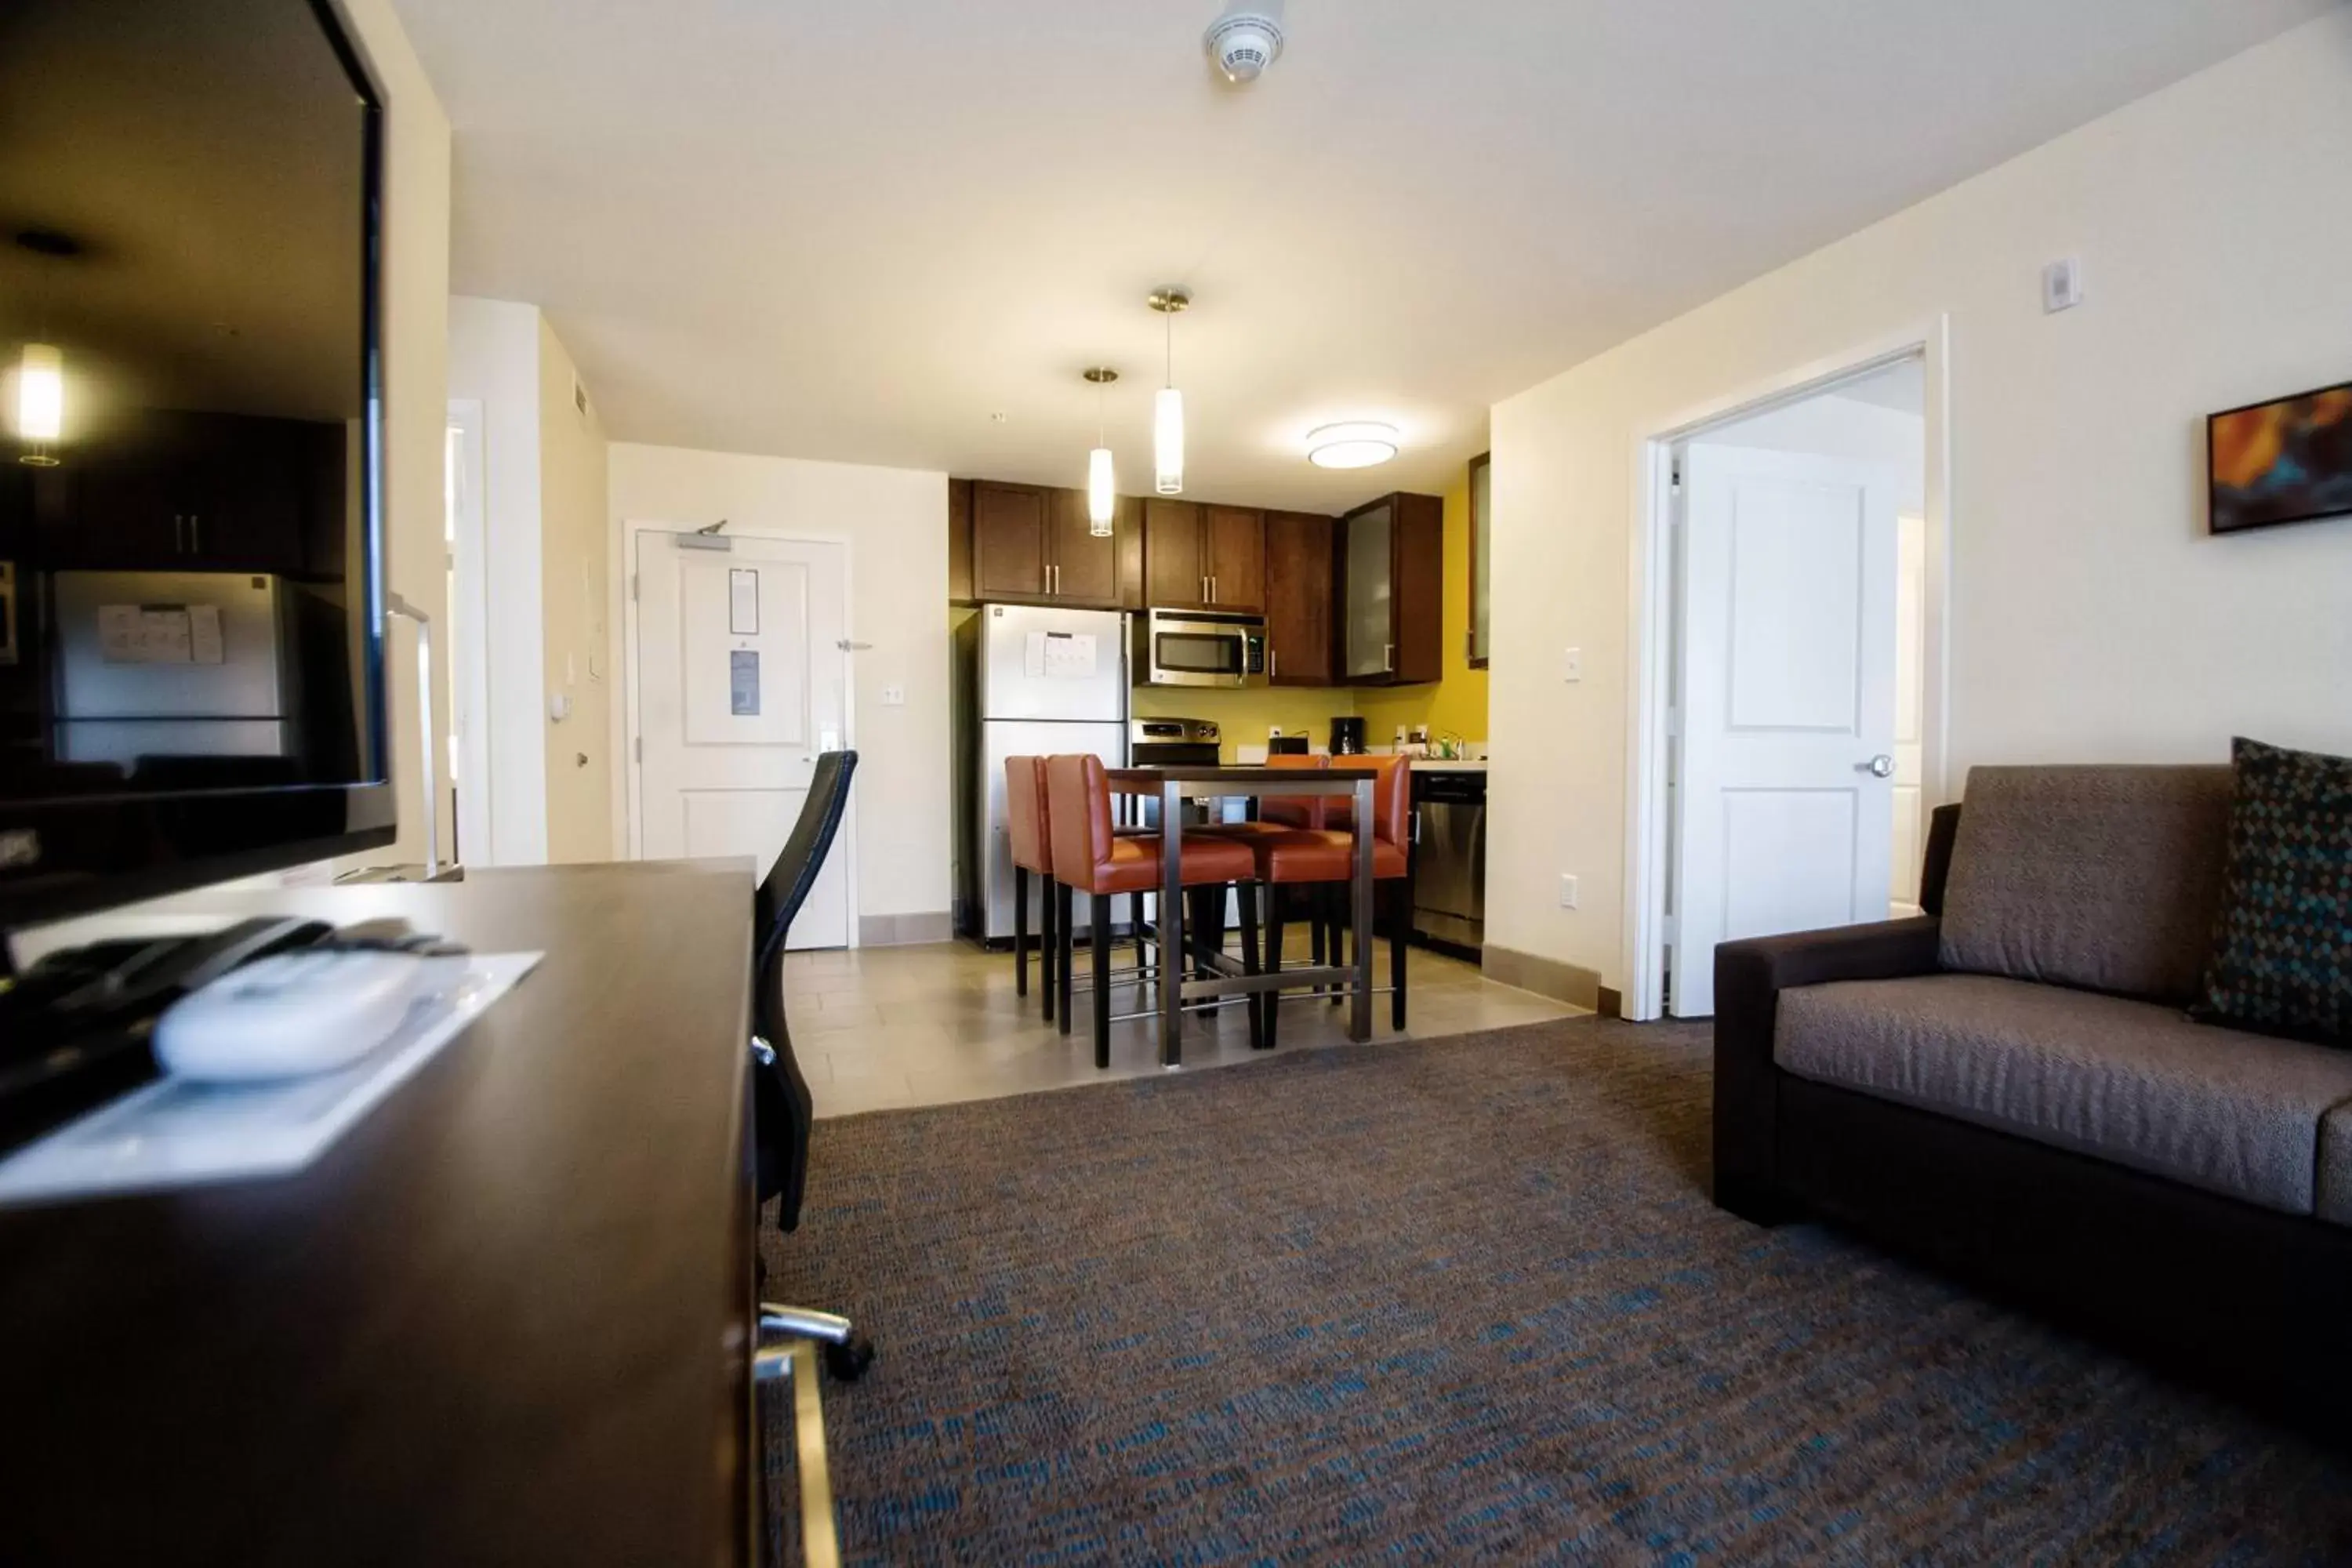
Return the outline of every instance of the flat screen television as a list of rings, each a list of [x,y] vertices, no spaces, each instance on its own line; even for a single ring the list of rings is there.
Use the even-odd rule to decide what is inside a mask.
[[[0,930],[389,843],[394,830],[383,665],[381,309],[382,95],[336,13],[322,0],[9,0],[0,6]]]

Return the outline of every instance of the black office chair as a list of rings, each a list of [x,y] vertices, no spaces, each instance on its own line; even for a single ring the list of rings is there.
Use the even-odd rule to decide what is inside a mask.
[[[778,1227],[789,1233],[799,1224],[813,1126],[813,1100],[792,1051],[783,998],[784,961],[790,927],[815,881],[843,818],[858,755],[854,752],[829,752],[819,756],[802,813],[776,862],[755,893],[755,955],[752,999],[756,1163],[759,1202],[779,1197]],[[827,1370],[845,1382],[860,1376],[874,1358],[874,1346],[847,1319],[837,1314],[761,1302],[761,1330],[806,1338],[822,1343]]]

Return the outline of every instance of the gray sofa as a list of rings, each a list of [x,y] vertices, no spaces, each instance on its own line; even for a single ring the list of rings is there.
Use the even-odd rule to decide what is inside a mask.
[[[1723,946],[1717,952],[1717,1201],[1765,1223],[1801,1213],[1837,1219],[2332,1426],[2352,1384],[2352,1052],[2190,1021],[2221,892],[2231,774],[2225,767],[1979,768],[1961,806],[1938,813],[1922,919]]]

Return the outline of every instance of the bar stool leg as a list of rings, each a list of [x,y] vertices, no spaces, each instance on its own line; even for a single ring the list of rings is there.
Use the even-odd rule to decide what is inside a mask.
[[[1148,988],[1153,975],[1145,956],[1147,943],[1145,914],[1146,894],[1139,891],[1130,895],[1131,921],[1130,930],[1136,954],[1139,984]]]
[[[1410,879],[1395,879],[1391,881],[1391,1023],[1394,1029],[1402,1033],[1407,1027],[1407,993],[1408,942],[1412,903]]]
[[[1285,926],[1288,914],[1286,890],[1283,884],[1274,883],[1267,886],[1268,908],[1265,941],[1265,961],[1267,972],[1278,975],[1282,969]],[[1276,1048],[1281,993],[1277,988],[1265,995],[1263,1048],[1269,1050]],[[1316,930],[1316,963],[1320,965],[1320,931],[1318,926]]]
[[[1055,1017],[1058,923],[1055,917],[1058,884],[1048,877],[1041,879],[1042,936],[1040,952],[1041,989],[1043,993],[1043,1016],[1049,1022]]]
[[[1329,948],[1334,967],[1342,965],[1345,950],[1341,932],[1353,930],[1349,897],[1349,884],[1342,882],[1324,885],[1324,901],[1329,921]],[[1335,1007],[1347,1000],[1345,987],[1334,984],[1328,991],[1329,1004]]]
[[[1261,972],[1258,904],[1260,885],[1252,881],[1237,884],[1240,931],[1244,974],[1256,977]],[[1251,1047],[1255,1051],[1265,1048],[1262,994],[1252,992],[1247,998]]]
[[[1109,1064],[1111,941],[1111,913],[1115,898],[1101,894],[1092,898],[1092,934],[1093,1026],[1095,1064],[1098,1070],[1107,1069]]]
[[[1057,924],[1057,968],[1056,980],[1059,1034],[1066,1036],[1072,1032],[1072,977],[1074,905],[1073,890],[1068,885],[1057,883],[1055,889]]]
[[[1028,994],[1027,911],[1029,871],[1017,864],[1014,868],[1014,946],[1016,974],[1016,996],[1025,997]]]

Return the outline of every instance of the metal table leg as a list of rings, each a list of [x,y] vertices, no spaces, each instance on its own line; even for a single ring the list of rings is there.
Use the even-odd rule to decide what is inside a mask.
[[[1160,1001],[1160,1051],[1163,1068],[1181,1066],[1182,1017],[1181,989],[1191,963],[1186,941],[1181,868],[1183,796],[1178,783],[1162,782],[1160,816],[1163,858],[1159,917],[1158,944]]]
[[[1373,779],[1368,776],[1358,779],[1353,789],[1356,826],[1356,861],[1352,880],[1355,979],[1350,1005],[1349,1037],[1358,1043],[1370,1039],[1372,1032],[1372,948],[1375,826],[1373,812]]]

